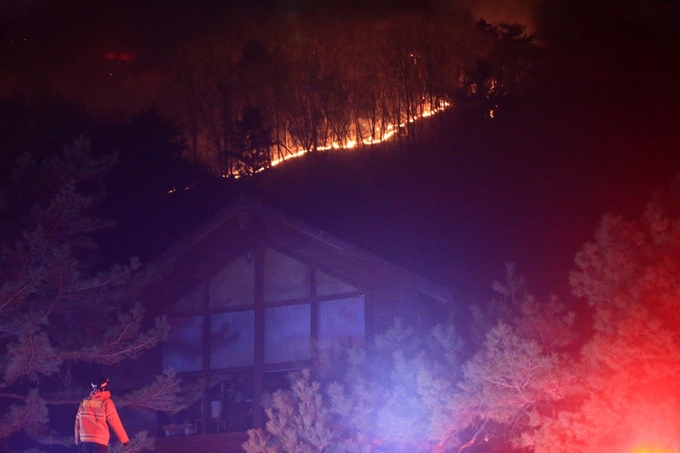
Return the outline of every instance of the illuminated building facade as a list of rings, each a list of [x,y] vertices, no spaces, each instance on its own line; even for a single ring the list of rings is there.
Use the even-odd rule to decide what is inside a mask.
[[[266,393],[286,385],[288,372],[302,367],[318,350],[366,343],[377,333],[386,330],[397,316],[421,326],[431,325],[452,302],[449,290],[272,208],[253,200],[241,199],[224,209],[202,227],[167,251],[159,262],[170,267],[161,283],[154,286],[146,296],[167,315],[172,330],[163,348],[162,361],[163,370],[171,367],[183,377],[196,378],[203,384],[203,396],[196,404],[174,418],[161,420],[157,447],[166,452],[197,451],[239,452],[247,429],[264,424],[264,414],[256,403]]]

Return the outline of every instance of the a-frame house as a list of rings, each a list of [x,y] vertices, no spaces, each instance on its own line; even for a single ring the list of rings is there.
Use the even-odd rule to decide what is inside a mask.
[[[443,287],[255,200],[239,199],[163,254],[157,262],[168,269],[160,282],[152,286],[145,295],[147,305],[168,316],[171,332],[163,348],[162,368],[172,367],[181,376],[200,380],[204,396],[192,407],[175,417],[160,420],[155,447],[162,452],[220,453],[241,452],[247,429],[264,425],[264,414],[257,403],[263,394],[285,385],[288,373],[303,366],[311,357],[315,348],[331,348],[366,343],[376,334],[389,328],[396,316],[426,327],[452,307],[451,292]]]

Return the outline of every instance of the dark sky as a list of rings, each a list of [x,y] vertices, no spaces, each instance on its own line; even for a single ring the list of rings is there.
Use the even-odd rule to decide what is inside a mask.
[[[679,0],[631,0],[625,1],[603,0],[584,1],[556,0],[376,0],[369,2],[354,0],[165,0],[0,0],[0,49],[8,58],[3,58],[0,65],[27,66],[32,72],[34,66],[47,71],[77,62],[83,57],[92,58],[107,51],[130,52],[149,62],[161,60],[180,42],[223,26],[224,22],[248,11],[258,14],[275,11],[293,15],[318,5],[346,5],[347,10],[359,11],[367,15],[379,15],[391,5],[408,9],[429,8],[444,8],[452,4],[469,11],[475,16],[491,22],[517,22],[526,24],[527,30],[537,33],[538,39],[561,45],[592,49],[607,58],[625,57],[629,49],[633,50],[631,61],[608,61],[612,65],[621,65],[620,70],[626,72],[634,68],[623,66],[638,65],[640,56],[649,51],[654,51],[650,58],[665,58],[676,68],[679,36],[677,23],[680,7]]]
[[[181,41],[220,27],[224,22],[248,11],[268,12],[276,11],[291,15],[318,5],[348,5],[345,9],[360,11],[367,15],[380,15],[389,5],[415,9],[424,7],[443,8],[452,5],[468,10],[476,17],[492,22],[521,22],[541,40],[556,44],[590,47],[610,56],[625,54],[627,48],[635,47],[635,59],[648,50],[663,51],[670,64],[677,66],[679,1],[675,0],[629,0],[625,1],[603,0],[583,1],[557,0],[376,0],[369,2],[353,0],[164,0],[0,0],[0,50],[12,58],[3,58],[0,65],[37,65],[45,70],[71,64],[83,55],[100,54],[107,51],[132,52],[146,61],[161,59]],[[638,62],[611,61],[611,64],[634,64]]]
[[[567,270],[578,247],[591,236],[600,216],[608,211],[636,215],[655,187],[666,187],[680,168],[680,26],[680,3],[676,0],[591,1],[547,0],[461,0],[457,2],[478,17],[493,21],[521,22],[561,55],[553,71],[555,92],[538,109],[518,114],[504,132],[494,136],[468,138],[468,156],[452,163],[451,180],[421,191],[427,203],[414,202],[413,215],[425,215],[440,208],[450,229],[461,232],[450,241],[440,238],[442,251],[461,264],[448,272],[455,284],[470,284],[470,293],[479,291],[502,274],[503,263],[516,260],[534,281],[544,281],[564,292]],[[2,63],[45,69],[71,64],[82,54],[110,50],[134,52],[150,59],[163,57],[176,43],[206,31],[226,17],[255,4],[294,13],[314,3],[310,0],[218,2],[214,0],[166,0],[159,2],[132,0],[0,0],[1,49],[11,55]],[[316,212],[317,227],[333,226],[333,210],[342,205],[340,201]],[[440,260],[426,255],[408,262],[417,269],[435,266]],[[430,0],[432,5],[442,7],[448,0]],[[401,6],[425,3],[393,0]],[[365,195],[381,200],[380,190]],[[377,228],[390,228],[377,221]]]

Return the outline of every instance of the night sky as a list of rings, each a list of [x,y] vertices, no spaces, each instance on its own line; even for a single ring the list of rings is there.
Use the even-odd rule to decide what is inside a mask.
[[[416,173],[432,184],[419,184],[424,179],[405,181],[413,196],[394,206],[389,218],[373,219],[372,229],[386,231],[385,238],[407,241],[389,230],[402,218],[404,231],[418,235],[418,218],[441,222],[422,230],[426,237],[399,251],[390,250],[390,243],[351,229],[340,231],[338,224],[348,201],[331,197],[311,210],[307,201],[282,203],[293,215],[302,214],[311,223],[427,275],[434,274],[460,288],[460,297],[483,297],[493,279],[502,277],[504,263],[514,260],[538,291],[566,293],[567,272],[578,247],[591,236],[601,216],[608,211],[631,216],[638,214],[655,188],[666,188],[680,169],[678,155],[680,148],[680,37],[677,26],[680,15],[680,1],[669,0],[617,2],[523,1],[458,1],[477,17],[490,21],[524,22],[548,48],[559,49],[560,57],[554,71],[554,92],[504,123],[502,132],[479,137],[472,131],[463,131],[455,138],[468,150],[444,163],[423,163]],[[0,7],[2,74],[36,82],[56,72],[97,69],[96,57],[110,51],[132,53],[142,67],[165,58],[181,42],[218,27],[221,20],[244,11],[275,11],[293,15],[312,6],[312,0],[218,2],[213,0],[147,2],[127,0],[91,1],[67,0],[2,0]],[[388,199],[391,187],[378,185],[368,193],[351,195],[352,200],[367,199],[379,204]],[[372,3],[370,7],[359,1],[347,3],[346,8],[365,8],[365,14],[375,14],[382,7],[394,6],[386,1]],[[403,1],[396,2],[396,7],[417,8],[425,2]],[[431,177],[434,167],[449,169]],[[355,219],[367,220],[371,215],[356,213]],[[432,0],[431,5],[445,4],[447,0]]]

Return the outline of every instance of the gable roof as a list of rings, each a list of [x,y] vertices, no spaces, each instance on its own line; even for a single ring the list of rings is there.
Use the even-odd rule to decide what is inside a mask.
[[[241,197],[223,208],[191,233],[172,246],[158,258],[160,262],[173,261],[189,255],[197,248],[203,249],[202,254],[210,253],[217,244],[226,244],[230,239],[243,242],[243,238],[265,237],[267,245],[272,246],[300,260],[310,263],[332,275],[341,276],[360,288],[370,289],[382,283],[413,289],[429,297],[444,303],[452,303],[451,290],[431,281],[345,241],[327,232],[312,226],[254,199]]]

